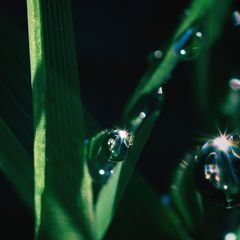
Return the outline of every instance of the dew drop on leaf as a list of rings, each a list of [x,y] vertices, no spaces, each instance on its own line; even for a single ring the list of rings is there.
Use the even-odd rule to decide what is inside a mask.
[[[89,171],[94,181],[100,184],[105,184],[108,180],[114,173],[114,169],[117,164],[125,160],[128,150],[132,146],[133,142],[133,138],[132,134],[125,130],[115,129],[117,130],[110,130],[108,131],[95,151],[94,159],[90,159],[88,164],[89,166]]]
[[[232,16],[233,25],[237,27],[239,27],[240,25],[240,12],[238,11],[233,11]]]
[[[232,90],[237,91],[239,91],[240,89],[240,80],[236,78],[232,78],[229,82],[229,84]]]
[[[227,233],[224,237],[224,240],[236,240],[237,239],[237,235],[235,233],[229,232],[231,233]]]
[[[109,161],[118,162],[125,160],[126,155],[129,148],[132,146],[133,142],[133,138],[132,134],[131,134],[125,130],[114,130],[109,132],[109,139],[107,144],[108,144],[109,155],[108,159]]]
[[[159,87],[149,94],[146,94],[142,96],[132,111],[131,116],[130,128],[132,132],[134,132],[140,127],[144,120],[146,118],[152,114],[153,112],[158,110],[161,108],[163,101],[163,91],[162,87]]]
[[[163,55],[162,51],[158,50],[154,50],[156,51],[151,52],[148,57],[149,58],[147,58],[149,62],[154,63],[160,63],[158,62],[162,59]]]
[[[227,136],[223,135],[207,142],[203,146],[199,152],[196,157],[195,178],[198,191],[203,195],[209,200],[219,205],[227,208],[231,208],[240,205],[240,135],[237,134]]]
[[[196,29],[194,28],[193,27],[188,29],[174,42],[173,47],[173,51],[178,55],[181,60],[192,60],[196,58],[199,54],[201,50],[202,46],[203,39],[202,32],[194,30]]]

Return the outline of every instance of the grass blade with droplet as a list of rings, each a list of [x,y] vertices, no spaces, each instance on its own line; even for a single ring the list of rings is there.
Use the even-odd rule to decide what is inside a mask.
[[[118,165],[113,176],[109,180],[106,185],[104,185],[100,191],[96,204],[96,213],[97,239],[102,239],[112,219],[117,206],[130,178],[135,166],[136,162],[139,157],[144,146],[149,137],[155,122],[158,118],[159,112],[155,112],[147,119],[143,125],[139,130],[134,138],[134,143],[132,149],[130,149],[128,154],[126,160]]]
[[[194,24],[202,21],[203,16],[209,11],[210,11],[214,4],[218,4],[216,0],[194,0],[191,4],[188,10],[188,14],[178,28],[173,38],[172,42],[170,42],[169,46],[163,59],[156,68],[150,75],[148,74],[142,78],[135,91],[133,95],[127,105],[124,114],[126,119],[130,113],[141,97],[145,94],[149,94],[157,87],[163,84],[169,77],[169,76],[180,59],[173,49],[173,44],[176,39],[185,31]]]

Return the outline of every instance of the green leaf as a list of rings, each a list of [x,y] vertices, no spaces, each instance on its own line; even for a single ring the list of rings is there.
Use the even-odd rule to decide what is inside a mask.
[[[146,94],[150,94],[155,88],[161,85],[166,81],[179,60],[178,55],[174,51],[172,46],[175,40],[185,31],[195,23],[200,23],[205,14],[209,12],[214,5],[214,4],[218,4],[216,0],[194,0],[188,9],[188,14],[182,22],[178,28],[169,46],[163,59],[155,69],[154,71],[150,72],[144,76],[138,85],[133,95],[127,105],[124,114],[126,119],[131,112],[134,107],[142,96]]]
[[[53,226],[57,225],[58,218],[55,214],[48,211],[49,207],[53,207],[51,199],[55,199],[57,212],[58,212],[59,205],[71,219],[73,223],[78,225],[82,236],[87,239],[93,239],[93,233],[92,226],[93,218],[91,202],[92,196],[89,186],[90,178],[85,168],[84,151],[83,143],[84,133],[83,118],[78,75],[73,36],[70,1],[27,0],[28,14],[31,69],[33,96],[34,120],[34,145],[35,191],[36,235],[37,237],[41,223],[41,235],[45,235],[48,230],[47,221],[56,222]],[[60,225],[58,229],[65,227]],[[51,231],[56,232],[53,228]]]
[[[126,159],[123,163],[119,163],[119,165],[115,168],[114,175],[108,180],[107,184],[102,187],[98,196],[96,204],[96,223],[97,239],[102,239],[107,229],[110,224],[117,206],[130,178],[135,166],[136,162],[139,157],[144,146],[149,137],[155,122],[160,112],[155,112],[147,119],[143,125],[139,130],[134,138],[134,143],[132,148],[130,149]]]
[[[29,37],[30,58],[31,64],[31,76],[33,88],[33,96],[34,118],[34,164],[35,182],[34,180],[35,186],[34,200],[35,204],[35,231],[37,235],[38,233],[41,219],[40,219],[42,207],[41,206],[41,200],[44,189],[45,181],[45,172],[46,150],[46,91],[45,87],[46,83],[45,77],[44,56],[43,32],[42,15],[40,7],[40,2],[34,0],[32,1],[27,1],[28,13]]]
[[[184,223],[187,228],[192,233],[194,233],[201,222],[203,215],[203,208],[201,198],[199,194],[196,190],[194,182],[194,170],[195,164],[194,153],[190,153],[185,155],[185,156],[179,165],[174,176],[171,188],[171,193],[173,204],[175,205],[176,209]]]
[[[0,168],[5,174],[16,189],[22,198],[27,204],[29,208],[32,208],[32,204],[33,182],[33,177],[31,165],[32,159],[15,136],[3,121],[0,118],[0,135],[2,139],[1,143],[0,152]]]
[[[230,7],[232,3],[232,0],[222,0],[220,7],[217,2],[213,5],[212,10],[208,12],[208,13],[204,19],[203,24],[204,36],[204,47],[199,57],[196,62],[196,84],[195,84],[198,101],[203,114],[207,114],[209,107],[209,103],[211,94],[209,91],[209,84],[211,76],[210,75],[210,69],[213,62],[211,56],[213,50],[214,45],[221,35],[226,22],[228,17],[230,17],[229,14]],[[217,73],[220,69],[216,69]]]
[[[144,179],[138,172],[134,172],[131,178],[117,210],[112,223],[106,235],[106,240],[110,240],[112,239],[117,240],[124,239],[128,240],[135,239],[185,239],[183,240],[192,239],[179,217],[172,206],[171,201],[167,204],[163,204],[160,199],[160,197]]]

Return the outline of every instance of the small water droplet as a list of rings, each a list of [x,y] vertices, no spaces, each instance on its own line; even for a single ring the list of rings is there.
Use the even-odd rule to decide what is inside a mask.
[[[91,175],[94,182],[99,184],[102,185],[106,183],[113,174],[114,172],[113,170],[116,165],[116,163],[111,162],[107,160],[101,159],[96,159],[95,162],[91,162],[89,166],[89,170]]]
[[[177,39],[173,45],[173,49],[176,54],[183,60],[190,60],[194,59],[199,55],[202,45],[203,35],[202,37],[202,32],[198,31],[193,27],[187,30]]]
[[[229,84],[232,90],[237,91],[239,91],[240,89],[240,80],[237,78],[232,78],[229,82]]]
[[[161,59],[162,57],[162,52],[160,50],[156,50],[155,52],[154,50],[154,57],[157,59]]]
[[[197,155],[196,162],[195,174],[196,178],[196,184],[199,191],[201,193],[209,199],[217,204],[225,207],[230,208],[240,205],[240,134],[235,134],[227,136],[224,135],[209,141],[205,144],[203,146]]]
[[[232,16],[232,18],[234,26],[238,26],[236,27],[240,26],[240,12],[238,11],[233,11]]]
[[[146,117],[146,113],[142,112],[140,112],[139,116],[142,120],[143,119]]]
[[[158,62],[162,59],[163,55],[162,51],[158,50],[156,50],[152,52],[148,55],[147,60],[151,63],[160,63]]]
[[[152,114],[153,112],[158,110],[161,108],[163,101],[163,91],[162,87],[159,87],[149,94],[143,95],[135,106],[133,110],[132,109],[131,120],[131,124],[130,128],[132,132],[135,132],[141,125],[145,118],[146,118]]]

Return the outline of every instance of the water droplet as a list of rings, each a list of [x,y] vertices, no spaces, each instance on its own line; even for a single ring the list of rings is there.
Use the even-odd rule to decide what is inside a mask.
[[[236,240],[237,238],[236,234],[234,233],[227,233],[224,238],[224,240]]]
[[[162,57],[162,52],[160,50],[156,50],[155,52],[154,50],[154,57],[157,59],[161,59]]]
[[[230,86],[232,90],[237,91],[239,91],[240,89],[240,80],[236,78],[232,78],[229,83]]]
[[[156,62],[157,63],[162,59],[163,55],[162,51],[158,50],[156,50],[152,52],[148,55],[147,60],[152,63]]]
[[[163,91],[162,87],[158,87],[150,94],[143,95],[135,106],[133,110],[132,109],[131,120],[131,124],[130,128],[132,132],[135,132],[141,125],[145,118],[152,114],[153,112],[158,110],[160,109],[163,102]]]
[[[232,16],[232,18],[234,26],[240,26],[240,12],[238,11],[233,11]]]
[[[95,145],[90,143],[91,150],[88,150],[93,154],[89,157],[88,164],[88,168],[94,182],[101,184],[105,184],[108,180],[114,173],[114,169],[116,165],[120,162],[124,161],[126,157],[128,149],[132,146],[133,142],[133,138],[132,134],[125,130],[115,129],[117,130],[113,130],[105,131],[99,138],[95,138]]]
[[[187,30],[177,39],[173,45],[173,49],[176,54],[183,60],[191,60],[195,58],[199,55],[202,45],[202,41],[203,35],[202,37],[202,32],[198,31],[193,27]]]
[[[200,193],[207,197],[207,199],[227,208],[231,208],[240,205],[240,135],[237,134],[227,136],[223,135],[222,136],[209,141],[205,144],[203,146],[197,155],[196,160],[197,164],[195,169],[196,185]]]

